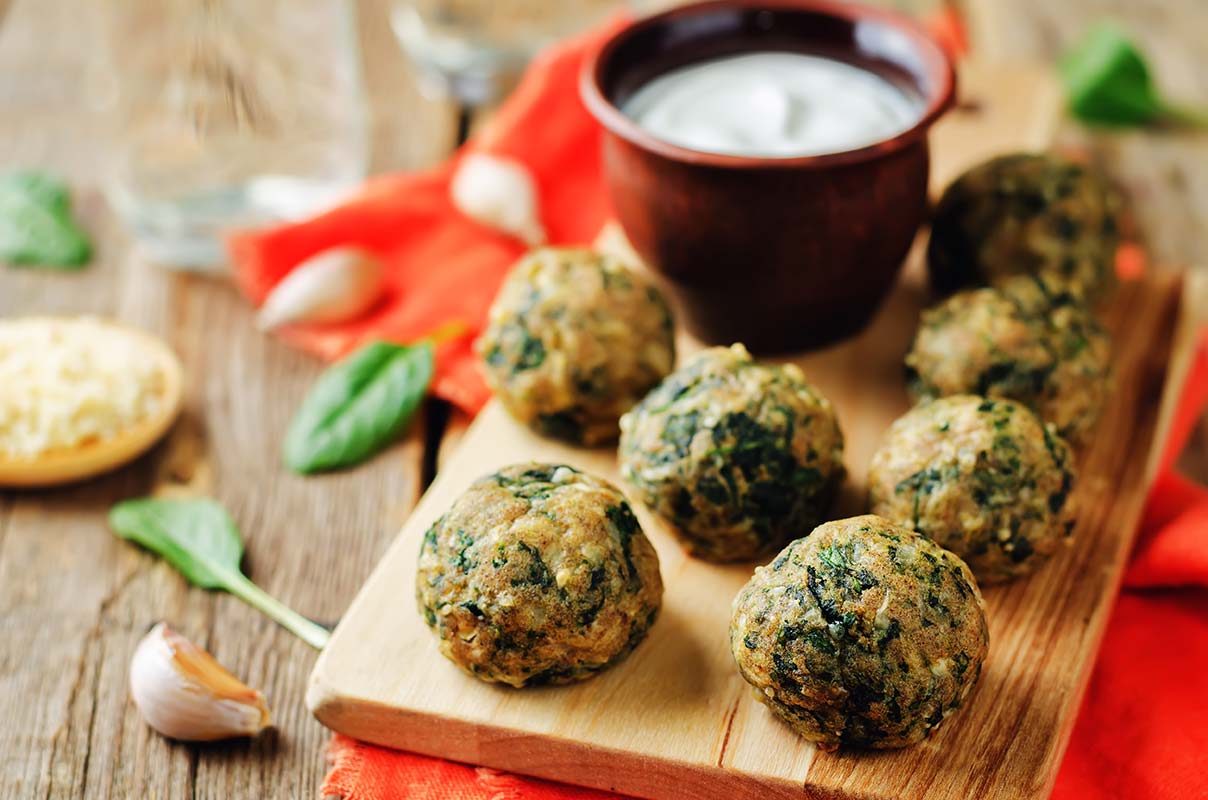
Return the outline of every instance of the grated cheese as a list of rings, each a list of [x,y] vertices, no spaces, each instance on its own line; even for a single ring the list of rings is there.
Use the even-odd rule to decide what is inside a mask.
[[[51,450],[69,449],[116,436],[160,409],[165,380],[162,366],[138,339],[94,319],[27,318],[0,320],[0,456],[32,458]]]

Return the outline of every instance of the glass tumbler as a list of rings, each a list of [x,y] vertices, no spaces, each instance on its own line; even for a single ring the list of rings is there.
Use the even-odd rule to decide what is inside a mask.
[[[147,252],[155,260],[175,268],[220,269],[225,259],[222,238],[224,231],[314,214],[342,198],[364,178],[367,159],[366,113],[356,36],[354,0],[106,0],[104,73],[112,87],[111,166],[107,182],[108,198]]]
[[[650,0],[469,0],[393,0],[392,24],[405,52],[418,67],[425,86],[448,95],[469,106],[495,102],[512,83],[535,52],[556,39],[575,32],[601,19],[613,10],[641,5]]]

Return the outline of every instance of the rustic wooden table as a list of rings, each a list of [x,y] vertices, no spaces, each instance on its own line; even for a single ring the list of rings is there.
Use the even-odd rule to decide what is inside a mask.
[[[62,0],[0,0],[0,169],[45,168],[70,177],[77,190],[78,211],[98,242],[97,259],[84,273],[63,274],[0,268],[0,315],[84,312],[114,316],[161,334],[182,356],[189,378],[185,415],[167,441],[141,460],[111,476],[62,490],[0,494],[0,719],[0,797],[113,797],[310,798],[318,795],[327,733],[305,710],[303,696],[314,652],[232,597],[189,588],[171,568],[112,537],[104,515],[114,501],[176,483],[216,495],[234,512],[248,540],[247,572],[268,591],[312,618],[332,622],[342,613],[465,425],[435,403],[394,449],[351,473],[302,479],[279,468],[279,441],[295,404],[321,365],[254,331],[250,307],[225,280],[172,274],[142,260],[97,191],[106,134],[89,100],[96,85],[89,54],[97,36],[94,5]],[[129,655],[151,622],[166,618],[269,697],[278,729],[253,741],[197,746],[176,745],[148,731],[129,702],[126,684]],[[1086,20],[1108,12],[1127,20],[1151,53],[1165,85],[1186,98],[1208,99],[1208,7],[1199,0],[1172,0],[1140,6],[1116,0],[1017,0],[999,4],[973,2],[975,42],[987,56],[1010,58],[1049,58],[1077,35]],[[1208,263],[1208,138],[1160,132],[1091,136],[1093,151],[1134,190],[1156,262],[1179,266]],[[389,31],[384,0],[361,0],[360,21],[366,76],[373,108],[374,171],[416,167],[441,159],[457,141],[458,116],[450,105],[421,97]],[[1195,474],[1208,477],[1208,435],[1201,433],[1183,463]],[[399,613],[409,613],[410,593],[401,592]]]

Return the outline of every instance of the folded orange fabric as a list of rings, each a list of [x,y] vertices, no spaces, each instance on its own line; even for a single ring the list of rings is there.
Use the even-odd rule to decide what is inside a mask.
[[[1208,333],[1203,332],[1160,463],[1160,474],[1150,492],[1138,541],[1103,643],[1053,795],[1058,800],[1176,798],[1208,798],[1208,567],[1208,489],[1192,483],[1174,471],[1174,463],[1208,403]]]
[[[334,796],[352,800],[616,800],[619,795],[425,757],[410,753],[382,749],[337,734],[328,746],[328,758],[331,768],[321,791],[323,797]]]

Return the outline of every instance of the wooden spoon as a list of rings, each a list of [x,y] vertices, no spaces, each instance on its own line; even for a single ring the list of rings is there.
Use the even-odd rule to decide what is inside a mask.
[[[165,434],[179,414],[183,397],[183,370],[175,354],[160,339],[139,330],[108,321],[95,323],[110,328],[135,341],[140,350],[159,365],[163,375],[162,393],[157,411],[111,437],[87,442],[75,447],[49,450],[34,457],[13,457],[0,452],[0,487],[27,488],[57,485],[92,477],[112,470],[132,460],[147,450]]]

